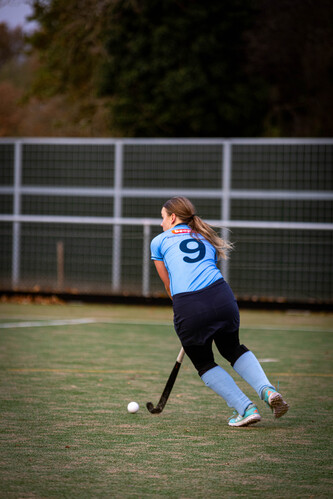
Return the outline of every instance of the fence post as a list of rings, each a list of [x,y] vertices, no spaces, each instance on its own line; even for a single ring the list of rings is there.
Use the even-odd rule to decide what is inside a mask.
[[[232,160],[231,141],[225,141],[223,145],[223,172],[222,177],[223,181],[222,192],[222,201],[221,206],[222,210],[221,217],[223,223],[229,222],[230,218],[230,200],[231,178],[231,164]],[[226,281],[230,280],[229,279],[229,265],[228,260],[222,260],[222,273]],[[229,241],[229,231],[227,227],[223,227],[222,232],[222,237],[225,241]]]
[[[21,141],[15,141],[14,172],[14,184],[13,207],[13,215],[17,216],[21,214],[21,188],[22,166],[22,145]],[[21,223],[14,221],[13,224],[12,256],[12,288],[15,290],[19,283],[20,277],[20,263],[21,241]]]
[[[59,291],[63,291],[64,285],[64,245],[63,241],[57,241],[56,247],[57,261],[57,288]]]
[[[121,218],[122,214],[122,182],[123,160],[123,144],[120,140],[115,143],[115,161],[114,184],[115,191],[114,198],[114,218]],[[121,225],[115,224],[113,228],[113,244],[112,267],[112,289],[114,293],[118,293],[120,291],[121,281],[121,263],[122,229]]]
[[[142,286],[142,292],[144,297],[149,296],[150,286],[150,246],[151,228],[149,224],[144,224],[143,229],[143,272],[142,277],[143,281]]]

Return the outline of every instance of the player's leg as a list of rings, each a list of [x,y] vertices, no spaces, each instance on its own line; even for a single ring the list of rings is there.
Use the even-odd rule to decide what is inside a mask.
[[[221,332],[215,335],[214,339],[218,349],[222,356],[228,360],[236,372],[257,392],[259,396],[271,409],[277,419],[287,412],[289,407],[281,395],[270,382],[265,373],[256,356],[243,345],[240,345],[238,331],[225,333]]]
[[[250,386],[256,390],[260,397],[262,390],[266,387],[275,388],[270,383],[260,364],[254,355],[245,345],[241,345],[239,339],[239,329],[231,331],[220,331],[214,335],[214,340],[218,350],[223,357],[228,360],[234,369]]]
[[[265,373],[262,367],[254,354],[250,351],[245,351],[232,365],[233,369],[257,392],[260,398],[264,389],[269,388],[274,389],[274,386],[270,382]]]
[[[261,419],[256,407],[248,409],[252,402],[239,388],[231,376],[215,363],[212,348],[212,338],[216,331],[228,329],[239,329],[239,314],[236,300],[228,284],[222,279],[207,288],[198,292],[175,295],[173,302],[175,328],[187,355],[194,365],[205,384],[224,399],[230,407],[235,408],[240,415],[234,426],[245,426]]]
[[[212,338],[209,338],[204,345],[193,345],[184,347],[186,353],[192,362],[206,386],[207,386],[224,399],[229,407],[236,409],[240,416],[241,420],[237,420],[237,424],[231,424],[231,426],[245,426],[256,422],[261,419],[258,411],[249,398],[242,392],[233,379],[225,370],[215,363],[212,348]]]

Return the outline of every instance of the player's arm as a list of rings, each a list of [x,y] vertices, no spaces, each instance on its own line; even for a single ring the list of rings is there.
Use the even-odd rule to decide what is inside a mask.
[[[169,275],[167,270],[163,261],[159,260],[154,260],[154,263],[159,276],[161,279],[170,298],[172,299],[171,293],[170,290],[170,284]]]

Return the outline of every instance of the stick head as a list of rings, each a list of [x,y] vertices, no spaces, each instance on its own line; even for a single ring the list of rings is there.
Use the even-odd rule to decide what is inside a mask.
[[[147,402],[146,405],[147,408],[150,413],[154,414],[161,413],[163,409],[159,404],[155,407],[154,406],[151,402]]]

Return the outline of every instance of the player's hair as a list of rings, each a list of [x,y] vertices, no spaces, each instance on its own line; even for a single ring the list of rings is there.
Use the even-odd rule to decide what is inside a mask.
[[[191,235],[200,234],[213,245],[216,250],[219,257],[226,259],[227,257],[226,251],[232,249],[232,244],[220,238],[213,228],[199,217],[196,213],[195,207],[190,200],[185,197],[179,196],[175,196],[165,202],[163,206],[168,214],[169,216],[174,213],[180,220],[188,225],[191,229]]]

